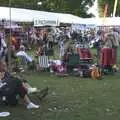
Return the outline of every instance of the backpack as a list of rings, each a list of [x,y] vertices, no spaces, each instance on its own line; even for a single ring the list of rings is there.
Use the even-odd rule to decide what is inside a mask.
[[[14,77],[10,77],[9,80],[3,80],[3,86],[0,87],[0,103],[4,103],[8,105],[17,105],[18,103],[18,95],[16,93],[16,89],[18,86],[17,85],[17,81]]]
[[[91,72],[91,76],[93,80],[97,80],[101,79],[102,73],[101,75],[101,70],[97,67],[96,66],[94,67],[93,68]]]

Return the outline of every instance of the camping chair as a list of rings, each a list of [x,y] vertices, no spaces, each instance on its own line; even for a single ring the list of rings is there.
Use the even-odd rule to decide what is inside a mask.
[[[44,56],[39,56],[38,61],[39,59],[38,63],[39,61],[39,66],[40,68],[45,69],[49,68],[49,60],[48,56],[42,55]]]
[[[67,70],[68,72],[72,72],[73,68],[79,67],[79,65],[80,59],[79,54],[73,54],[69,56],[67,64]]]
[[[79,53],[80,59],[80,63],[84,63],[91,64],[93,62],[92,55],[89,49],[87,48],[78,48],[77,51],[78,55]]]

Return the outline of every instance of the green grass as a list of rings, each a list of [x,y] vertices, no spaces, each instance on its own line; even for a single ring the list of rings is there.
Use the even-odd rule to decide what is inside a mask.
[[[118,74],[117,74],[113,76],[105,76],[102,81],[101,79],[100,81],[88,79],[73,77],[71,76],[63,78],[63,77],[52,76],[47,73],[32,73],[26,77],[32,85],[37,87],[39,88],[43,88],[47,86],[49,87],[49,94],[46,98],[45,100],[41,101],[41,105],[40,109],[36,110],[28,110],[23,106],[25,105],[19,105],[16,107],[11,107],[13,108],[7,107],[0,107],[0,111],[9,111],[11,114],[11,116],[4,118],[6,119],[0,118],[0,120],[119,120],[120,118],[120,97],[119,93],[120,89],[120,75]],[[36,98],[35,102],[39,103],[39,102]]]
[[[11,116],[4,118],[0,118],[0,120],[119,120],[120,118],[120,74],[118,73],[115,75],[104,76],[103,80],[93,80],[85,78],[75,77],[71,76],[67,77],[62,77],[52,76],[48,73],[31,73],[25,77],[27,78],[30,84],[39,88],[43,88],[47,86],[49,87],[49,95],[43,101],[39,101],[35,96],[32,96],[32,100],[37,103],[40,103],[41,107],[37,110],[27,110],[24,105],[19,105],[15,107],[0,106],[0,112],[5,111],[9,111],[11,114]],[[120,63],[120,50],[118,50],[118,63]],[[91,50],[94,51],[95,53],[95,50]]]

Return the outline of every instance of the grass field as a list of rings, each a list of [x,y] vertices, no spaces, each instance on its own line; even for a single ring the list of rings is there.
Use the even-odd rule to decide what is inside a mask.
[[[51,75],[48,73],[36,73],[30,72],[26,77],[32,85],[37,87],[39,88],[43,88],[47,86],[49,87],[49,93],[47,97],[44,100],[40,101],[36,98],[37,97],[32,95],[33,102],[40,103],[40,109],[36,110],[30,110],[26,109],[24,105],[21,105],[21,104],[16,107],[14,107],[0,106],[0,112],[4,111],[8,111],[12,114],[8,117],[4,118],[0,118],[0,120],[120,120],[120,73],[116,73],[115,75],[104,76],[102,80],[93,80],[85,78],[75,77],[71,76],[67,77],[59,77]],[[118,56],[120,56],[118,52]]]
[[[103,80],[97,81],[95,80],[73,77],[72,76],[68,77],[62,78],[55,76],[48,75],[48,73],[44,73],[40,74],[36,73],[32,74],[29,75],[25,78],[28,78],[30,83],[34,86],[41,88],[48,86],[49,88],[49,95],[42,101],[38,101],[35,96],[32,97],[36,99],[35,102],[39,103],[40,102],[41,106],[40,109],[36,110],[28,110],[23,106],[25,105],[19,105],[16,107],[8,107],[2,106],[0,107],[0,111],[9,111],[11,114],[11,116],[4,118],[6,119],[0,118],[0,120],[119,120],[120,118],[120,97],[119,93],[120,89],[120,75],[118,74],[104,77]]]

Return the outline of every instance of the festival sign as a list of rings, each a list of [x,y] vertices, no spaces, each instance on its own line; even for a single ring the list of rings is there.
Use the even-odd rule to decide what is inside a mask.
[[[57,20],[53,20],[41,19],[34,19],[34,25],[35,27],[44,26],[59,26],[59,24]]]

